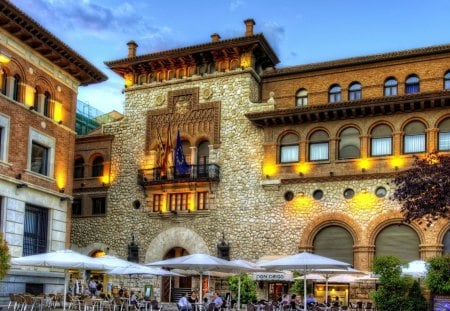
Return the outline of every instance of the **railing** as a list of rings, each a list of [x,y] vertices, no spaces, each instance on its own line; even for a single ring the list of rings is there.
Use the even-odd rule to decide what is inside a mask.
[[[142,169],[138,171],[138,184],[142,186],[160,184],[178,182],[199,182],[203,181],[208,182],[210,181],[215,182],[219,182],[220,168],[217,164],[206,164],[204,165],[190,165],[189,169],[186,173],[182,174],[178,173],[174,167],[170,167],[167,172],[163,172],[160,167],[151,169]]]

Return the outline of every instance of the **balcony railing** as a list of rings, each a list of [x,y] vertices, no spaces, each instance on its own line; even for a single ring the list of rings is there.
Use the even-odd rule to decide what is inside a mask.
[[[217,164],[207,164],[205,165],[191,165],[188,172],[184,174],[180,174],[176,171],[175,167],[170,167],[166,174],[162,172],[160,167],[151,169],[142,169],[138,171],[138,184],[142,186],[161,184],[167,183],[184,182],[203,182],[201,181],[210,182],[219,182],[220,168]]]

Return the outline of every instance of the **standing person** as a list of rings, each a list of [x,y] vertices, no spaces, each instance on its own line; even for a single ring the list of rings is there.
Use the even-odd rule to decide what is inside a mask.
[[[192,311],[192,306],[188,300],[187,297],[187,293],[184,293],[178,302],[178,305],[180,309],[180,311]]]
[[[213,295],[212,302],[214,305],[214,309],[215,311],[219,311],[223,304],[223,300],[220,296],[216,290]]]
[[[130,300],[130,305],[134,306],[135,308],[135,310],[139,310],[138,301],[137,295],[136,295],[134,291],[131,291],[130,294],[131,294],[130,298],[129,302]]]
[[[90,293],[92,294],[90,295],[95,295],[96,289],[97,289],[97,285],[93,279],[90,279],[90,281],[88,285]]]

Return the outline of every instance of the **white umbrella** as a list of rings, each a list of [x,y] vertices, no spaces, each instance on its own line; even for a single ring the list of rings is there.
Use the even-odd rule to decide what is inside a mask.
[[[199,272],[200,276],[200,286],[199,301],[202,301],[202,277],[205,272],[209,271],[228,272],[245,271],[245,268],[232,263],[232,262],[213,256],[206,254],[193,254],[191,255],[183,256],[160,261],[144,264],[150,266],[155,266],[187,270],[194,270]]]
[[[265,263],[259,265],[264,268],[270,269],[287,270],[294,270],[302,272],[304,276],[309,272],[314,269],[324,269],[326,268],[331,269],[336,268],[336,269],[348,267],[350,266],[350,264],[329,258],[306,252],[302,252],[294,255],[288,256]],[[306,297],[307,293],[306,286],[306,278],[304,278],[304,310],[307,311]]]
[[[175,273],[172,271],[165,270],[160,268],[153,268],[138,264],[131,264],[131,265],[124,267],[116,267],[112,269],[107,271],[108,274],[115,275],[129,275],[133,274],[142,275],[167,276],[184,276],[181,274]]]
[[[104,263],[94,261],[94,258],[69,250],[61,250],[58,251],[33,255],[16,258],[11,259],[11,265],[32,266],[56,268],[64,269],[65,278],[64,287],[64,297],[63,299],[64,303],[63,307],[65,311],[66,303],[66,297],[69,278],[68,269],[92,269],[103,270],[112,268]]]
[[[314,280],[321,281],[325,281],[325,277],[321,274],[317,273],[307,273],[309,274],[299,276],[294,278],[295,279],[302,280],[306,277],[307,280]]]
[[[405,266],[407,267],[402,267],[402,274],[405,275],[409,275],[415,278],[423,278],[425,277],[427,273],[427,269],[426,262],[422,260],[415,260],[410,262]]]
[[[126,267],[131,265],[136,264],[136,263],[128,261],[124,259],[110,255],[103,255],[105,256],[94,257],[93,259],[94,261],[111,267],[111,268],[122,267]]]

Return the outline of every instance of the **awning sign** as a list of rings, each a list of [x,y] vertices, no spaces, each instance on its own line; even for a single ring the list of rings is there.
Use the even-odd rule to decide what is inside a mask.
[[[254,273],[253,274],[253,279],[256,281],[293,281],[293,277],[292,273],[279,273],[273,272],[275,273],[260,272],[256,272]]]

